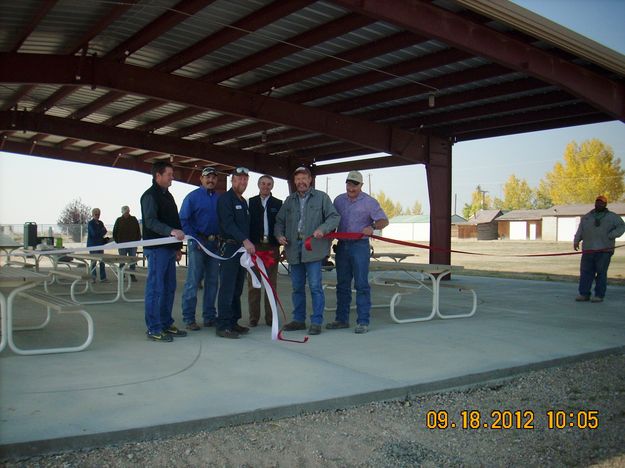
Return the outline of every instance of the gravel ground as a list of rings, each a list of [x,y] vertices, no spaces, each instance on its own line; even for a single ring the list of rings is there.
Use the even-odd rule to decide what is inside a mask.
[[[311,413],[279,420],[225,428],[211,432],[199,432],[162,440],[126,444],[27,459],[2,465],[8,467],[59,467],[202,466],[369,466],[373,467],[504,466],[625,466],[625,355],[618,354],[533,372],[508,380],[451,392],[421,395],[401,401],[378,402],[342,410]],[[492,411],[524,411],[521,422],[528,424],[531,413],[533,428],[519,429],[485,429],[483,425],[496,423]],[[597,429],[569,427],[569,413],[580,414],[574,420],[585,424],[587,411],[597,411]],[[566,427],[549,429],[546,415],[548,410],[563,411],[567,416]],[[480,413],[479,429],[462,428],[461,411]],[[427,414],[431,411],[438,412],[441,424],[446,411],[449,428],[427,428]]]

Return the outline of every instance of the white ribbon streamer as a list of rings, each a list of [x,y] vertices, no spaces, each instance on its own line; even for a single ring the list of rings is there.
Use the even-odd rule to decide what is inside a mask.
[[[142,247],[150,247],[183,242],[174,237],[163,237],[163,238],[135,241],[120,243],[112,242],[102,245],[87,247],[80,247],[68,249],[57,249],[28,251],[23,249],[12,252],[12,255],[30,256],[35,254],[40,255],[55,255],[107,250],[118,249]],[[240,264],[250,273],[252,280],[252,287],[261,289],[261,283],[252,268],[254,265],[252,258],[245,248],[241,247],[229,257],[222,257],[205,248],[199,240],[189,235],[185,235],[185,241],[194,240],[204,253],[212,257],[221,261],[226,261],[231,259],[241,252],[243,254],[240,259]],[[276,301],[273,293],[273,289],[265,277],[267,274],[263,261],[259,256],[255,256],[258,267],[265,274],[261,276],[262,283],[265,287],[265,292],[270,302],[272,313],[272,328],[271,337],[273,341],[277,340],[278,332],[278,318]]]

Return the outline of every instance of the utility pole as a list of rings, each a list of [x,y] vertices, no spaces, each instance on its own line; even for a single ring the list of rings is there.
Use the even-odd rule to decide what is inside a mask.
[[[368,176],[369,186],[369,195],[372,196],[374,195],[372,195],[373,191],[372,193],[371,179],[371,175],[369,172]]]
[[[325,189],[326,195],[328,192],[328,185],[329,177],[326,177]]]

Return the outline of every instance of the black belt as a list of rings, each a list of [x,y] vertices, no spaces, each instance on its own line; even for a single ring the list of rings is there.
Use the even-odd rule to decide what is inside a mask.
[[[219,240],[218,239],[218,235],[214,234],[209,234],[211,235],[205,235],[206,240],[211,242]]]
[[[222,239],[221,238],[222,242],[229,244],[240,244],[240,242],[234,239]]]

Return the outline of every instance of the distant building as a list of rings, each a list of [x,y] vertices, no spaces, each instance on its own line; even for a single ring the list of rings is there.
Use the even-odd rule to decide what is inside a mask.
[[[384,236],[387,237],[400,240],[415,241],[429,241],[430,229],[430,220],[429,215],[401,215],[393,217],[389,221],[389,225],[384,230]]]
[[[481,210],[464,223],[458,224],[458,239],[493,240],[498,239],[498,222],[495,220],[503,214],[501,210],[494,209],[496,210]]]
[[[585,214],[594,209],[594,204],[578,204],[574,205],[558,205],[544,211],[542,219],[542,239],[550,241],[561,241],[572,242],[581,218]],[[613,212],[619,215],[625,220],[625,203],[620,203],[608,203],[608,209]],[[625,234],[616,240],[625,241]]]
[[[400,215],[389,219],[389,225],[383,231],[383,236],[399,240],[426,242],[430,241],[430,220],[429,215]],[[466,220],[460,216],[456,215],[452,215],[451,219],[452,225],[452,237],[458,237],[454,235],[454,228],[460,222],[465,222]]]
[[[540,240],[542,237],[542,217],[550,210],[512,210],[497,218],[498,226],[498,236],[500,239],[521,240]]]

